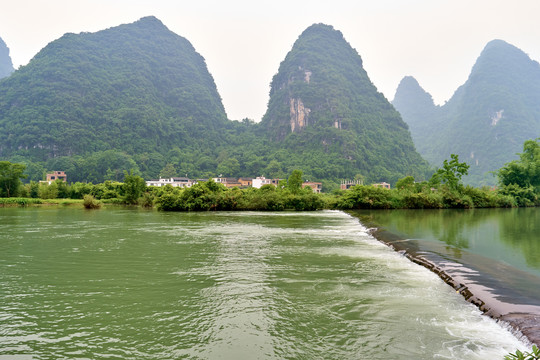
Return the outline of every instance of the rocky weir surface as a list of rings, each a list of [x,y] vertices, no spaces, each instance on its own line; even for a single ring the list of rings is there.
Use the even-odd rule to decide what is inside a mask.
[[[518,337],[525,336],[531,344],[540,345],[540,289],[533,290],[533,294],[525,293],[507,285],[526,281],[533,276],[500,263],[495,266],[478,255],[470,254],[459,251],[459,263],[453,258],[445,255],[448,251],[448,247],[444,245],[432,245],[427,249],[422,248],[417,241],[403,238],[381,228],[371,226],[363,221],[364,225],[369,227],[371,233],[375,238],[399,252],[413,262],[425,267],[435,273],[446,283],[452,287],[469,302],[477,306],[485,315],[508,324]],[[444,248],[438,251],[437,246]]]

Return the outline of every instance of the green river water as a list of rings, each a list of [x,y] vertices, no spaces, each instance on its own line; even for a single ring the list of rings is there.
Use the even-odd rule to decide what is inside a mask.
[[[442,265],[448,273],[465,281],[470,285],[476,285],[482,296],[490,300],[504,312],[531,312],[540,315],[540,208],[515,208],[511,209],[434,210],[359,211],[354,213],[366,224],[371,224],[394,235],[394,244]]]
[[[127,209],[95,210],[45,208],[0,208],[0,359],[26,360],[31,359],[502,359],[506,353],[527,347],[503,326],[488,318],[427,269],[413,263],[373,238],[356,217],[337,211],[302,213],[229,212],[217,213],[168,213]]]

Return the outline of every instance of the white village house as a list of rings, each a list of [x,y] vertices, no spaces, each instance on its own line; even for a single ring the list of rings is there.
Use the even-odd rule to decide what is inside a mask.
[[[190,187],[196,183],[196,181],[194,180],[190,180],[189,178],[185,177],[173,177],[171,178],[161,178],[158,180],[150,180],[146,181],[146,185],[149,186],[161,187],[166,185],[170,185],[174,187],[180,187],[184,188],[186,187]]]
[[[252,187],[257,188],[261,188],[263,185],[272,184],[272,179],[267,179],[263,176],[259,177],[258,177],[252,180]]]

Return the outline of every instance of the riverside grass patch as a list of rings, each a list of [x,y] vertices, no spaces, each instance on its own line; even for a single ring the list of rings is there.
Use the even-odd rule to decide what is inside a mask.
[[[8,198],[0,198],[0,206],[18,206],[23,207],[35,204],[43,204],[43,200],[42,199],[15,197],[12,197]]]

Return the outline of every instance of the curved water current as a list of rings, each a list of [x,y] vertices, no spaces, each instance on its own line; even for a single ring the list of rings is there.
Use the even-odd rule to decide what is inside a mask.
[[[0,209],[0,359],[374,359],[502,359],[506,353],[527,347],[506,329],[481,313],[430,271],[413,263],[374,239],[357,219],[342,212],[329,211],[308,213],[165,213],[150,211],[109,209],[90,211],[56,208]]]

